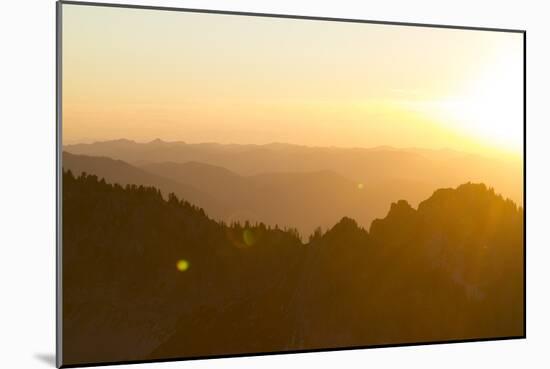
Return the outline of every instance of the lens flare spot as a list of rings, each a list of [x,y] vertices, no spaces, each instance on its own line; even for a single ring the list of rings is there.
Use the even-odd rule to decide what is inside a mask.
[[[183,272],[189,269],[189,265],[190,266],[188,261],[184,259],[179,259],[181,260],[178,260],[176,265],[177,269],[181,272]]]
[[[362,183],[358,183],[357,186],[358,190],[363,190],[364,188],[364,184]]]
[[[243,232],[243,239],[244,243],[248,246],[252,246],[256,241],[256,237],[253,231],[249,229],[245,229]]]

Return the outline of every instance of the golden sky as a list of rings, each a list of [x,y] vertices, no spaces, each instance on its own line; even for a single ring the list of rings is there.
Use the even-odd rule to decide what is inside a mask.
[[[239,143],[257,143],[284,142],[316,146],[368,147],[383,145],[400,147],[444,148],[476,152],[500,150],[520,154],[522,150],[523,34],[514,33],[255,17],[67,5],[63,6],[63,143],[85,142],[122,138],[144,141],[160,138],[169,141]]]

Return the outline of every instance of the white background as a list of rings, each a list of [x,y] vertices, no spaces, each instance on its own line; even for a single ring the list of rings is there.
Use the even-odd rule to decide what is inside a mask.
[[[259,366],[269,368],[333,367],[362,368],[367,365],[374,367],[451,368],[476,367],[550,367],[547,352],[550,347],[550,290],[548,286],[550,265],[549,168],[549,93],[549,11],[544,9],[545,1],[483,1],[393,0],[370,2],[365,1],[245,0],[225,1],[221,0],[131,1],[137,4],[160,5],[184,7],[394,21],[527,29],[528,70],[527,87],[527,139],[528,143],[527,230],[527,340],[523,340],[303,354],[179,362],[131,366],[137,368],[255,368]],[[55,119],[55,57],[55,4],[53,0],[4,1],[0,8],[0,134],[0,368],[52,368],[55,349]]]

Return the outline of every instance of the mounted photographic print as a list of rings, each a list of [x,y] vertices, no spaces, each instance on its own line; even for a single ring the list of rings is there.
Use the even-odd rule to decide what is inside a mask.
[[[525,337],[525,208],[524,63],[525,31],[152,7],[63,1],[58,3],[58,366],[77,366],[316,351]]]

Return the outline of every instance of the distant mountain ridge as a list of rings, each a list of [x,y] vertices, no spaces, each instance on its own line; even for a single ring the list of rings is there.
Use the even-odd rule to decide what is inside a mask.
[[[96,175],[110,183],[154,186],[160,189],[165,197],[171,192],[188,201],[201,207],[214,219],[227,222],[238,221],[264,222],[269,225],[284,227],[297,227],[305,238],[318,226],[326,228],[345,215],[354,216],[364,224],[368,224],[377,214],[383,214],[387,205],[371,194],[367,188],[358,189],[357,184],[330,171],[321,171],[309,173],[274,173],[251,176],[240,176],[224,168],[196,162],[182,163],[164,163],[143,165],[139,167],[105,157],[97,157],[82,155],[76,155],[65,152],[63,156],[63,167],[78,175],[83,172]],[[371,202],[370,206],[365,209],[364,204]]]
[[[345,215],[353,216],[360,220],[362,224],[367,224],[378,214],[383,214],[387,205],[379,200],[365,187],[359,189],[356,183],[331,171],[323,171],[296,173],[269,173],[247,176],[240,176],[224,168],[196,162],[186,163],[165,163],[151,164],[140,166],[146,171],[199,188],[227,205],[231,210],[223,220],[228,222],[239,221],[263,222],[272,226],[276,224],[282,227],[296,227],[305,238],[318,226],[326,228]]]
[[[174,192],[183,198],[202,207],[211,217],[228,222],[250,220],[283,227],[297,227],[305,238],[318,226],[325,229],[344,216],[351,216],[364,226],[368,226],[372,220],[385,214],[390,203],[404,198],[414,206],[430,195],[433,188],[452,187],[467,181],[489,183],[502,193],[521,204],[523,197],[522,165],[517,166],[506,161],[501,162],[448,150],[398,149],[389,147],[359,148],[310,147],[280,143],[261,145],[245,145],[208,143],[194,144],[156,140],[146,143],[137,143],[130,140],[120,140],[65,146],[66,152],[76,155],[108,157],[114,160],[122,160],[137,169],[156,176],[156,182],[126,179],[122,182],[156,186],[165,193]],[[109,183],[118,182],[111,170],[106,178]],[[88,173],[103,175],[88,169]]]
[[[415,205],[430,194],[433,188],[454,187],[465,182],[489,183],[501,193],[520,204],[523,200],[523,169],[521,160],[516,160],[493,158],[447,150],[431,150],[414,148],[400,149],[390,147],[358,148],[312,147],[281,143],[275,143],[263,145],[251,145],[207,143],[194,144],[156,140],[146,143],[141,143],[122,139],[118,140],[64,146],[64,150],[76,154],[107,157],[123,160],[131,164],[143,165],[170,162],[176,163],[197,162],[221,167],[243,176],[270,173],[314,172],[325,170],[332,171],[352,181],[373,187],[386,188],[391,197],[385,200],[393,201],[404,198]]]

